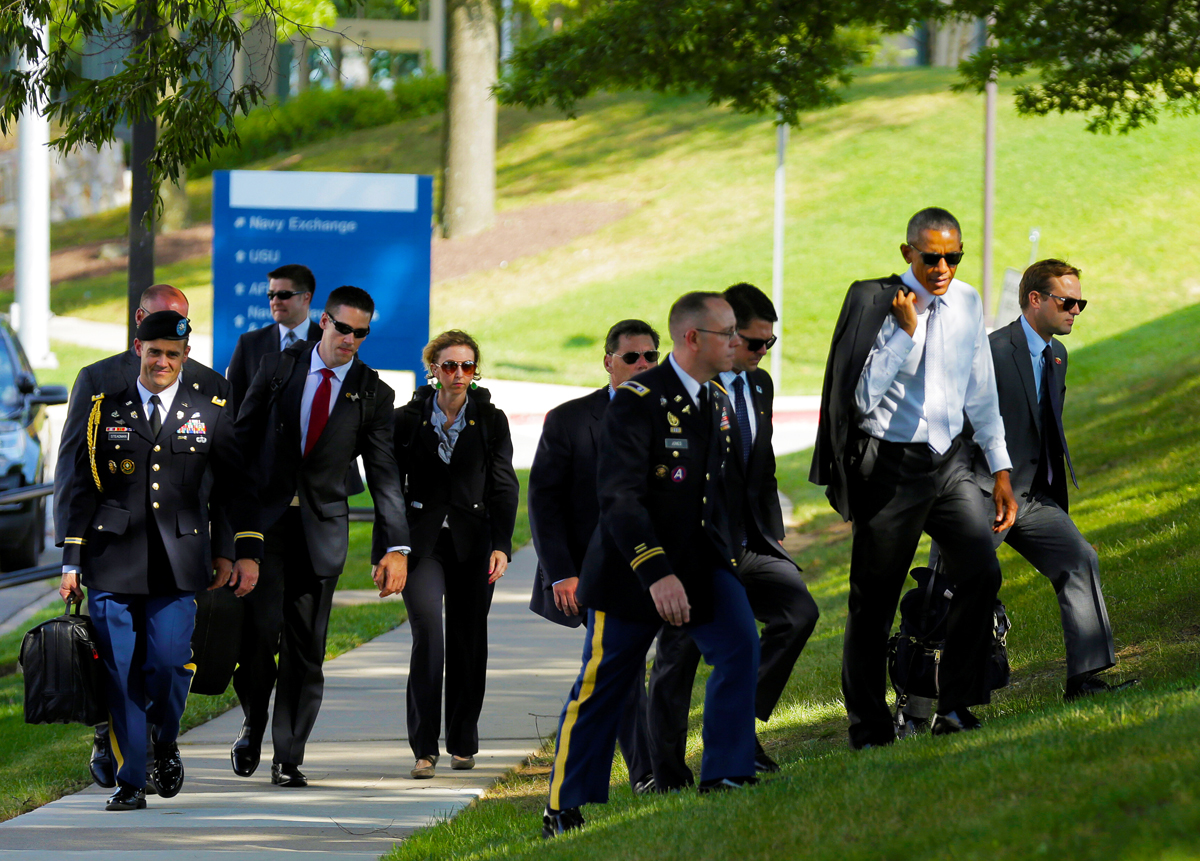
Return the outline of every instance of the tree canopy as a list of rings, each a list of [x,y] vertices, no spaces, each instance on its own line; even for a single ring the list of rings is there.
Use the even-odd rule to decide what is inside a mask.
[[[695,0],[617,0],[590,8],[554,35],[516,49],[496,93],[502,103],[535,107],[549,102],[573,117],[579,100],[596,90],[645,88],[665,92],[704,92],[712,103],[727,103],[740,113],[778,112],[783,122],[797,125],[800,112],[839,102],[838,87],[850,81],[848,69],[862,60],[863,44],[850,31],[865,24],[891,31],[904,30],[912,21],[934,16],[946,8],[936,0],[843,0],[827,4],[806,0],[719,0],[700,3]]]
[[[1088,130],[1128,132],[1153,121],[1164,108],[1192,114],[1200,112],[1200,3],[1190,0],[1002,0],[996,2],[957,1],[956,9],[965,14],[993,17],[994,43],[960,66],[969,85],[982,87],[994,69],[999,74],[1014,76],[1036,71],[1039,80],[1018,86],[1015,105],[1022,114],[1045,115],[1054,112],[1077,112],[1089,114]]]

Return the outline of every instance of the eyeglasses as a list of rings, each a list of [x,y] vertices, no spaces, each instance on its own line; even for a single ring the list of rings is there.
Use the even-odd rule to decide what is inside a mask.
[[[447,360],[434,367],[440,367],[442,371],[448,374],[453,374],[461,367],[464,375],[469,377],[475,374],[477,363],[471,360],[460,362],[451,360]]]
[[[658,362],[660,354],[658,350],[648,350],[644,351],[631,351],[623,353],[609,353],[608,355],[620,358],[626,365],[635,365],[639,359],[644,356],[647,363],[654,364]]]
[[[710,330],[697,327],[696,331],[719,335],[730,341],[731,341],[739,337],[738,333],[736,329],[726,330]]]
[[[1064,297],[1045,291],[1037,291],[1042,294],[1058,300],[1062,303],[1062,311],[1069,312],[1077,306],[1081,313],[1086,307],[1088,300],[1078,299],[1071,297]]]
[[[290,300],[292,298],[298,295],[302,295],[310,291],[296,291],[280,290],[278,291],[269,291],[267,294],[269,300],[273,300],[278,299],[282,301]]]
[[[738,333],[749,352],[757,352],[765,348],[768,352],[774,346],[777,341],[777,336],[772,336],[766,339],[758,338],[752,338]]]
[[[940,254],[942,253],[927,252],[914,248],[921,257],[923,264],[928,267],[933,267],[938,265],[943,258],[951,267],[959,265],[964,255],[963,251]]]
[[[336,331],[343,336],[352,334],[357,339],[363,339],[369,335],[370,331],[370,327],[358,328],[354,328],[344,323],[338,321],[327,312],[326,315],[333,325]]]

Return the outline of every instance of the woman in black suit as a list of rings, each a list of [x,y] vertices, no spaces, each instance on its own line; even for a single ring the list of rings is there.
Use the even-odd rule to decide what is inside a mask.
[[[480,350],[467,333],[452,329],[435,337],[424,349],[423,358],[431,384],[420,387],[408,404],[396,411],[394,446],[405,495],[412,545],[407,583],[402,592],[413,636],[407,696],[408,737],[416,761],[412,778],[432,778],[439,755],[440,711],[444,666],[447,746],[453,769],[472,769],[478,746],[478,720],[484,696],[487,654],[486,624],[495,582],[504,574],[512,551],[512,535],[518,504],[518,483],[512,464],[513,447],[506,416],[491,403],[489,392],[477,385]],[[445,605],[445,637],[442,615]]]

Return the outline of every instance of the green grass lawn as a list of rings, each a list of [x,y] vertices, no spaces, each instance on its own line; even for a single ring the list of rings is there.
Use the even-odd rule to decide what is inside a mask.
[[[608,858],[905,859],[936,851],[939,857],[989,858],[1176,859],[1200,857],[1200,752],[1195,743],[1200,706],[1200,402],[1200,360],[1193,346],[1200,324],[1200,303],[1102,339],[1066,340],[1073,347],[1065,421],[1082,489],[1073,495],[1072,515],[1099,552],[1106,599],[1117,643],[1116,678],[1140,677],[1140,687],[1068,705],[1061,701],[1065,671],[1061,627],[1053,592],[1046,580],[1006,546],[1000,553],[1005,578],[1002,595],[1015,625],[1008,638],[1014,683],[979,710],[984,730],[950,739],[922,736],[882,750],[853,753],[848,747],[839,678],[850,549],[844,528],[819,489],[807,483],[810,451],[779,459],[780,486],[793,500],[805,547],[796,555],[823,616],[770,723],[759,725],[764,746],[784,765],[782,774],[751,790],[704,799],[691,792],[669,797],[633,798],[618,757],[610,805],[585,807],[586,829],[546,846],[537,836],[550,759],[544,752],[458,817],[399,843],[389,859]],[[694,770],[699,765],[702,688],[694,690],[689,756]]]
[[[564,120],[549,110],[501,109],[497,161],[498,203],[501,212],[532,205],[587,200],[630,202],[637,208],[623,220],[565,246],[434,287],[430,328],[466,327],[487,347],[491,374],[503,378],[595,385],[602,381],[594,350],[608,325],[621,317],[642,316],[663,329],[669,302],[688,289],[717,289],[745,279],[770,289],[774,139],[771,120],[738,115],[695,98],[624,94],[591,98],[577,121]],[[866,70],[846,92],[846,105],[806,116],[789,143],[783,335],[782,393],[816,393],[831,325],[850,280],[891,273],[903,266],[898,250],[907,217],[925,205],[944,205],[961,217],[968,256],[958,274],[978,287],[981,278],[982,102],[978,95],[949,93],[953,70]],[[1200,175],[1195,118],[1165,116],[1155,125],[1127,136],[1089,136],[1078,117],[1019,118],[1004,97],[998,127],[995,277],[998,287],[1004,267],[1026,265],[1030,227],[1041,228],[1040,256],[1066,256],[1083,269],[1084,293],[1095,303],[1120,302],[1131,288],[1153,294],[1156,301],[1131,303],[1075,336],[1077,347],[1154,318],[1163,308],[1200,301],[1200,278],[1188,253],[1200,214],[1200,189],[1187,178]],[[428,117],[352,134],[253,165],[276,169],[435,172],[441,147],[441,118]],[[124,279],[55,287],[51,302],[57,312],[120,320]],[[208,261],[202,258],[159,272],[187,289],[202,325],[208,325]],[[123,220],[108,216],[55,229],[55,245],[123,231]],[[195,217],[206,216],[211,179],[189,184]]]

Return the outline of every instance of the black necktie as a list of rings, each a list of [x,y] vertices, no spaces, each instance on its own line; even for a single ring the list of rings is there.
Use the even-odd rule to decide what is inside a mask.
[[[1053,465],[1058,455],[1063,454],[1073,481],[1077,486],[1061,421],[1062,406],[1059,388],[1056,383],[1055,360],[1051,346],[1047,345],[1042,353],[1043,363],[1041,387],[1042,391],[1041,403],[1042,415],[1042,460],[1045,467],[1045,480],[1048,487],[1052,484],[1054,477]]]
[[[161,429],[162,423],[159,407],[161,403],[159,396],[155,394],[148,399],[151,406],[149,421],[152,436],[156,438]]]
[[[752,437],[744,378],[739,375],[733,380],[735,411],[740,435],[743,460],[744,465],[748,465],[752,446]]]

